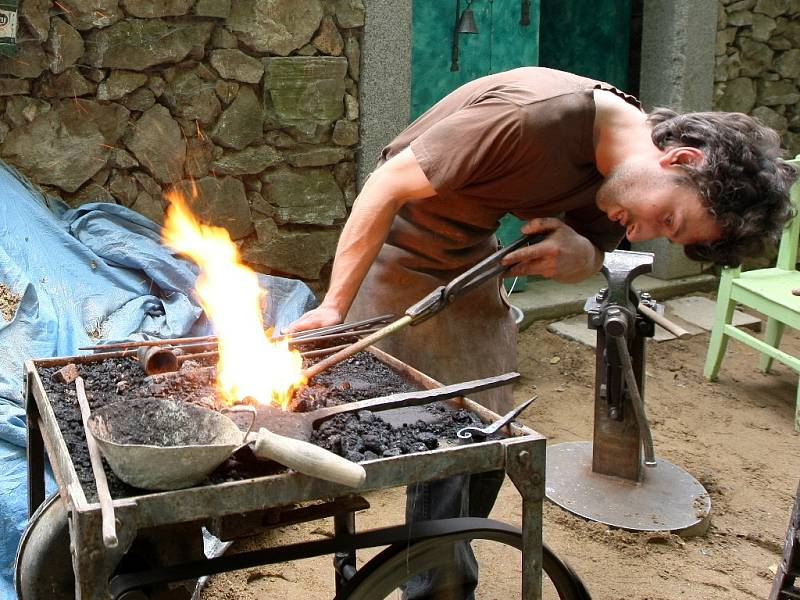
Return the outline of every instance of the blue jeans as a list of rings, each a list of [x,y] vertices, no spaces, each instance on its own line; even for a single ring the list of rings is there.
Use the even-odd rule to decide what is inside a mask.
[[[440,480],[413,484],[407,487],[406,521],[411,522],[460,517],[488,517],[502,485],[505,472],[501,470],[458,476]],[[450,565],[426,572],[411,579],[406,584],[403,597],[407,600],[474,600],[474,592],[478,582],[478,564],[468,542],[459,542],[453,546],[452,561]]]

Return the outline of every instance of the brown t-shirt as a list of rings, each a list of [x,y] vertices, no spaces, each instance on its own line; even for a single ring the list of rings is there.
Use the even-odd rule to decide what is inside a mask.
[[[406,267],[426,271],[460,270],[471,265],[492,250],[491,237],[503,215],[510,212],[522,219],[562,215],[565,222],[604,251],[614,250],[625,231],[595,206],[595,194],[603,179],[594,164],[593,129],[595,114],[593,89],[611,90],[639,108],[637,100],[602,82],[546,68],[525,67],[476,79],[445,97],[402,132],[382,152],[381,163],[409,146],[437,194],[433,197],[407,203],[396,218],[386,243],[398,251],[391,254]]]

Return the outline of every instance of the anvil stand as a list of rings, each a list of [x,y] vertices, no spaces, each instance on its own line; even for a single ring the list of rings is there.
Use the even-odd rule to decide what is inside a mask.
[[[654,336],[654,323],[636,311],[640,302],[655,310],[657,306],[650,296],[630,287],[634,277],[652,270],[653,254],[640,252],[617,251],[606,254],[602,271],[609,286],[588,299],[584,308],[588,315],[588,327],[597,331],[594,431],[593,442],[567,442],[548,447],[546,461],[546,496],[551,502],[581,517],[623,529],[641,531],[671,531],[686,537],[704,533],[708,526],[711,507],[709,495],[696,479],[679,467],[654,455],[652,440],[644,409],[644,338]]]

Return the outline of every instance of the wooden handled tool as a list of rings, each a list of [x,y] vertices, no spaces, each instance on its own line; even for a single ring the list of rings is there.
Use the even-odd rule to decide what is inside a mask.
[[[637,309],[645,316],[680,339],[687,339],[691,337],[691,333],[681,327],[677,324],[670,320],[660,313],[641,303],[639,303]]]
[[[98,500],[101,508],[102,530],[103,542],[108,549],[117,547],[118,542],[113,504],[102,463],[102,459],[94,438],[88,426],[90,414],[90,408],[86,397],[83,378],[79,376],[75,380],[77,396],[82,418],[92,469],[96,482]]]
[[[405,315],[399,319],[348,346],[332,355],[316,363],[303,371],[304,376],[309,380],[322,372],[372,345],[382,339],[403,328],[412,322],[412,316]]]
[[[272,432],[265,428],[260,428],[255,438],[254,453],[259,459],[269,459],[300,472],[317,478],[352,487],[359,487],[366,480],[366,472],[364,467],[308,442],[290,438]]]
[[[264,420],[271,428],[261,427],[255,437],[254,453],[258,458],[274,460],[299,472],[352,487],[360,486],[365,480],[366,472],[362,466],[308,442],[317,423],[337,415],[362,410],[382,411],[400,407],[417,406],[497,387],[511,383],[519,379],[519,373],[511,372],[502,375],[425,390],[400,393],[319,409],[306,413],[278,410],[268,406],[260,407],[256,415],[256,422]]]
[[[308,412],[299,412],[285,411],[271,405],[259,407],[255,420],[256,427],[266,427],[277,434],[304,441],[310,440],[314,431],[320,423],[340,414],[352,413],[362,410],[377,412],[404,407],[420,406],[434,402],[458,397],[513,383],[519,379],[520,373],[510,372],[501,375],[424,390],[398,393],[380,397],[367,399],[318,409]]]

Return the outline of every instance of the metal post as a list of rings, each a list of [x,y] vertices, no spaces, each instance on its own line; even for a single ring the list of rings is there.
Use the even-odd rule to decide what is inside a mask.
[[[337,551],[334,556],[334,565],[336,573],[336,577],[335,582],[337,595],[341,592],[347,581],[352,578],[356,571],[356,550]],[[341,536],[351,536],[355,534],[355,512],[351,511],[337,513],[334,516],[334,534],[337,539]]]
[[[45,460],[42,433],[39,427],[39,413],[31,387],[26,376],[26,415],[28,436],[27,445],[27,454],[28,468],[27,472],[28,490],[28,503],[29,517],[42,504],[45,498]]]

